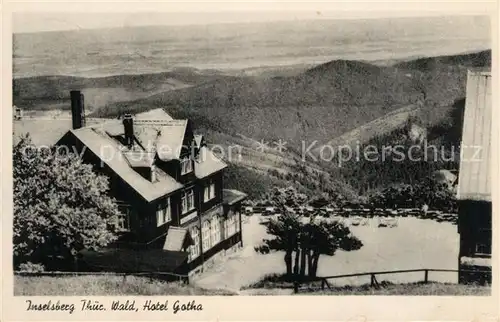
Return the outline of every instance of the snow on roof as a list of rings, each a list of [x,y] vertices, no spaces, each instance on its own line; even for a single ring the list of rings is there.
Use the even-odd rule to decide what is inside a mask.
[[[127,161],[118,142],[117,142],[110,137],[89,127],[70,131],[76,138],[90,150],[117,175],[126,183],[144,198],[148,201],[152,201],[170,193],[183,187],[184,186],[169,175],[158,177],[158,181],[152,182],[139,174]]]
[[[491,72],[486,69],[475,69],[468,72],[466,92],[466,97],[463,130],[461,146],[461,155],[458,190],[458,198],[462,200],[476,200],[491,201],[491,149],[492,115],[492,83]]]

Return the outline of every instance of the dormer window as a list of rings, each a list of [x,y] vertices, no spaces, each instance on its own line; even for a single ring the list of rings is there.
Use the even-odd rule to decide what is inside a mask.
[[[185,158],[181,160],[181,175],[184,175],[189,173],[193,171],[193,163],[191,159],[189,158]]]

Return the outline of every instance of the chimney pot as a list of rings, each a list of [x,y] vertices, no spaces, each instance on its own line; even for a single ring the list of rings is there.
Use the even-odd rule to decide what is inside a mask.
[[[124,132],[126,144],[129,148],[132,147],[134,138],[133,119],[133,118],[131,114],[125,114],[123,118]]]
[[[71,101],[72,123],[73,129],[78,129],[84,126],[85,126],[84,98],[83,95],[79,90],[72,90],[70,93]]]

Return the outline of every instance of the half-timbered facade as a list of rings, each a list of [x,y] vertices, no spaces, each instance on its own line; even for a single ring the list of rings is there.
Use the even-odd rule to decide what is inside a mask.
[[[165,113],[162,117],[145,119],[127,114],[123,118],[89,126],[80,120],[83,101],[82,94],[72,91],[73,129],[67,132],[58,142],[58,146],[68,146],[76,152],[81,154],[85,161],[93,164],[96,169],[109,177],[111,194],[118,200],[122,216],[118,222],[121,229],[120,238],[112,247],[144,251],[162,249],[165,256],[172,255],[176,260],[183,258],[174,271],[181,273],[191,272],[211,259],[214,255],[242,245],[241,203],[247,195],[238,191],[223,189],[223,172],[227,165],[209,149],[202,135],[195,135],[190,120],[175,120]]]

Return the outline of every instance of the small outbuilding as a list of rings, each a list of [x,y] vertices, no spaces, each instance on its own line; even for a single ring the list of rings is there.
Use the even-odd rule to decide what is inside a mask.
[[[461,155],[457,194],[459,211],[458,216],[458,232],[460,236],[459,259],[459,283],[465,283],[476,282],[491,283],[492,226],[491,166],[492,98],[492,79],[490,70],[477,69],[468,71],[466,93],[466,98],[461,148]]]

